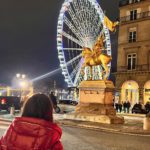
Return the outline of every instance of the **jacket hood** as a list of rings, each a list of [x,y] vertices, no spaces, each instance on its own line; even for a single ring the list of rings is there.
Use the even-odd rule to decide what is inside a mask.
[[[46,135],[48,131],[51,132],[57,132],[60,138],[62,134],[62,133],[61,129],[56,125],[58,124],[52,123],[52,122],[41,119],[34,118],[28,117],[16,117],[13,122],[12,125],[12,127],[17,134],[23,134],[28,136],[32,136],[34,137]]]

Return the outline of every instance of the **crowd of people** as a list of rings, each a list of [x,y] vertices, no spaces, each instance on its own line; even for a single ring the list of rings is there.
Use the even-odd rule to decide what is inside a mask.
[[[148,102],[144,105],[139,102],[140,103],[136,103],[132,106],[134,107],[131,107],[131,103],[129,101],[126,101],[122,102],[116,102],[115,104],[115,101],[113,105],[116,110],[116,112],[120,112],[121,114],[121,112],[128,113],[132,112],[133,113],[142,113],[146,114],[146,113],[150,112],[150,102]]]
[[[118,113],[119,112],[129,113],[129,112],[131,105],[129,101],[124,101],[126,102],[122,102],[114,103],[114,107]]]

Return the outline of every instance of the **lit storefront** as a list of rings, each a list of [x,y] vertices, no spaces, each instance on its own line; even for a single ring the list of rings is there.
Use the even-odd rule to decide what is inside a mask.
[[[144,97],[143,95],[144,99],[144,103],[148,102],[149,100],[150,102],[150,80],[146,82],[144,86]]]
[[[123,83],[122,85],[121,83],[119,87],[118,85],[118,89],[116,85],[116,89],[117,89],[116,91],[117,95],[115,99],[116,99],[115,102],[118,101],[116,102],[120,102],[129,101],[130,102],[132,106],[136,103],[140,103],[139,102],[145,105],[148,102],[150,102],[150,80],[145,82],[146,83],[140,84],[141,83],[139,80],[139,83],[133,80],[128,80],[124,82]],[[143,88],[142,86],[143,84]],[[128,79],[128,76],[127,77]]]
[[[125,102],[123,101],[128,101],[132,104],[130,105],[134,105],[134,104],[139,102],[139,88],[138,84],[134,81],[133,80],[129,80],[129,81],[124,82],[121,89],[121,101]]]

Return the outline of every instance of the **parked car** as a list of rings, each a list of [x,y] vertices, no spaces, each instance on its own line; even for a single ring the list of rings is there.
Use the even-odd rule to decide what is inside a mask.
[[[13,106],[15,109],[16,110],[20,110],[21,107],[20,102],[20,97],[12,96],[0,96],[0,111],[3,110],[8,110],[6,111],[10,112],[10,108]]]

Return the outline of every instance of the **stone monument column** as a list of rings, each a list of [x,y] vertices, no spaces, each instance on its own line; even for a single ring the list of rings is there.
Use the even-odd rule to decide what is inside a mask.
[[[103,81],[105,80],[101,80],[97,81],[82,81],[79,86],[79,102],[77,106],[76,107],[75,113],[67,115],[67,119],[73,119],[85,121],[89,121],[101,123],[112,124],[120,124],[124,123],[124,118],[122,117],[118,117],[117,118],[115,109],[113,107],[113,102],[114,86],[112,81],[107,81],[109,80]]]
[[[102,80],[98,81],[82,81],[79,86],[79,100],[80,100],[78,105],[76,109],[76,113],[90,113],[100,115],[116,115],[116,112],[113,107],[113,100],[114,86],[112,82],[111,81],[107,81]]]

